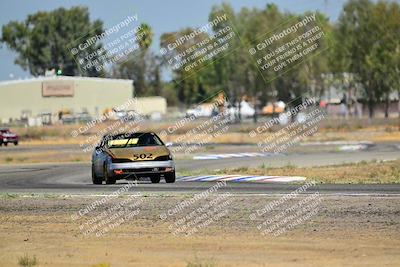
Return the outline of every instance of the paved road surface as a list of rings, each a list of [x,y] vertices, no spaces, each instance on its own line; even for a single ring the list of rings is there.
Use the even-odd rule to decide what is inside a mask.
[[[114,191],[127,181],[122,180],[111,186],[107,185],[97,186],[91,184],[90,171],[90,163],[65,163],[59,164],[49,163],[45,164],[0,165],[0,192],[49,193],[82,194],[96,194]],[[204,170],[219,169],[237,167],[256,167],[264,163],[270,166],[284,166],[288,164],[293,164],[297,166],[309,166],[335,164],[365,160],[391,160],[400,158],[400,150],[393,145],[370,146],[367,150],[347,152],[329,152],[295,153],[270,157],[234,158],[211,160],[193,160],[189,159],[176,161],[177,171]],[[400,194],[400,185],[320,185],[313,188],[321,193],[334,194]],[[278,194],[290,192],[299,186],[297,185],[273,184],[229,183],[227,187],[221,190],[236,193]],[[137,190],[152,192],[195,192],[207,189],[214,183],[208,182],[186,182],[178,181],[174,184],[151,184],[145,181],[138,184]]]

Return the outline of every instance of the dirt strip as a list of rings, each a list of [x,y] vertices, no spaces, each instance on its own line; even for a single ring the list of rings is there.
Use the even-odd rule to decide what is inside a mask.
[[[1,197],[0,205],[0,266],[18,266],[18,261],[22,256],[36,257],[39,266],[197,266],[249,266],[400,266],[400,197],[372,197],[318,196],[314,199],[307,200],[305,195],[279,202],[282,198],[263,196],[241,196],[214,194],[202,199],[194,199],[194,195],[178,196],[152,196],[140,195],[130,198],[126,196],[109,199],[101,204],[101,197],[62,197],[58,196],[36,197]],[[262,232],[258,227],[264,223],[269,227],[291,216],[301,208],[312,203],[305,212],[301,222],[281,233],[277,232],[279,227],[270,233]],[[121,210],[132,216],[120,224],[114,223],[103,235],[95,236],[98,231],[84,232],[89,226],[111,217]],[[197,219],[203,216],[201,212],[208,212],[218,210],[209,224]],[[197,221],[182,231],[177,231],[190,221]],[[194,224],[199,230],[191,234]],[[108,215],[102,217],[109,209],[113,209]],[[122,204],[118,210],[112,208]]]

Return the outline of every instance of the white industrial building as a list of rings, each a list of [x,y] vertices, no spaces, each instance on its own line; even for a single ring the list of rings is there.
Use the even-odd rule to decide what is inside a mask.
[[[144,115],[150,115],[157,113],[162,115],[166,113],[166,102],[164,98],[160,97],[154,97],[138,98],[133,101],[132,100],[134,94],[133,81],[131,80],[85,77],[57,76],[41,77],[23,80],[17,80],[0,82],[0,122],[5,123],[17,120],[33,118],[40,118],[44,116],[51,117],[52,121],[59,119],[60,114],[88,114],[91,116],[97,116],[102,115],[104,111],[117,108],[122,106],[126,110],[132,110]]]

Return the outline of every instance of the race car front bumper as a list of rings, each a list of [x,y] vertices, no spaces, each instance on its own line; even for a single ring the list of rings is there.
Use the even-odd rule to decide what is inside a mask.
[[[18,138],[14,137],[4,137],[2,141],[2,143],[13,143],[18,142]]]
[[[111,163],[108,170],[110,175],[117,176],[146,176],[154,174],[161,174],[170,173],[175,171],[175,166],[172,160],[166,161],[143,161],[139,162],[117,163]]]

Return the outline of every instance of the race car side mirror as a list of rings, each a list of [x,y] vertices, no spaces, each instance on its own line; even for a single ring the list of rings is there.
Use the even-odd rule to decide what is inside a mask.
[[[166,147],[170,147],[174,144],[171,142],[169,142],[165,144]]]

